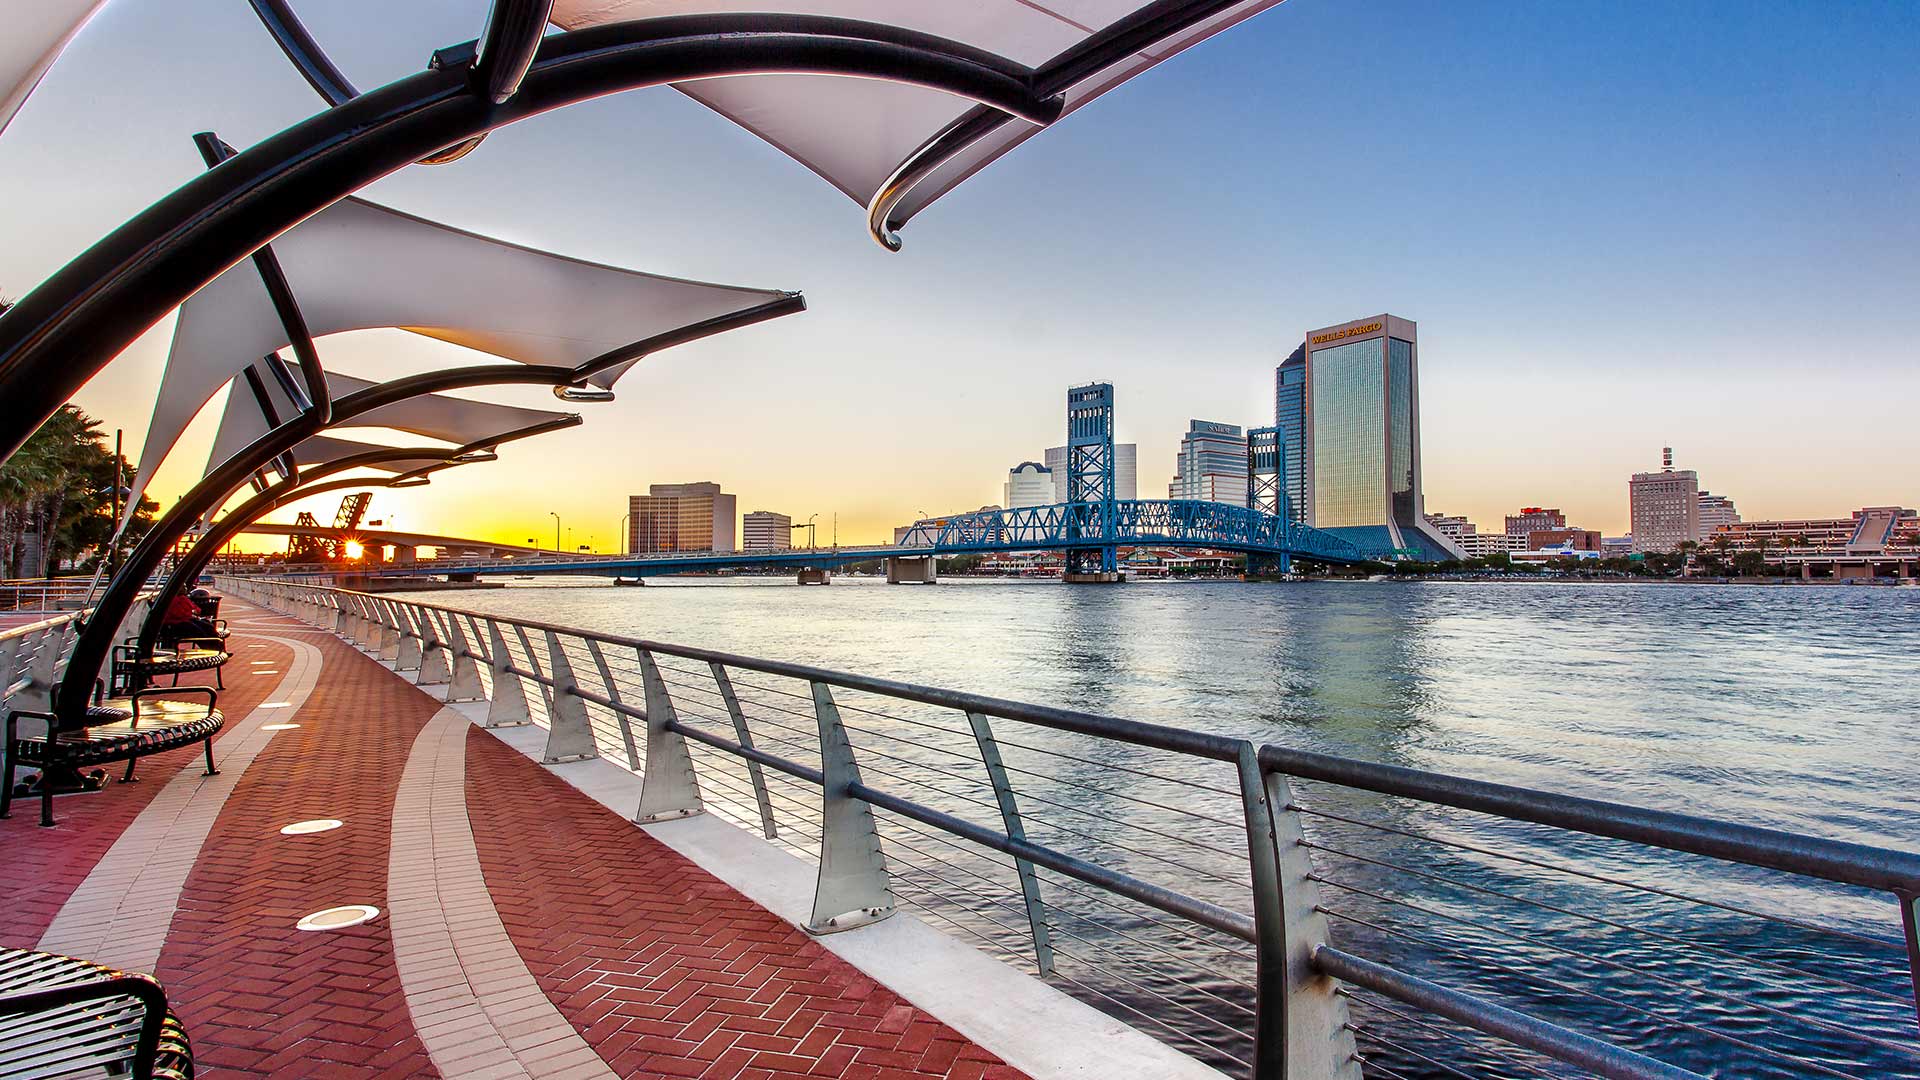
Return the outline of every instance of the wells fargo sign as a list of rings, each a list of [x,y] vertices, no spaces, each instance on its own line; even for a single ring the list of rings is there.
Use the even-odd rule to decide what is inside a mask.
[[[1383,322],[1373,322],[1367,324],[1350,327],[1324,334],[1314,336],[1311,340],[1311,344],[1318,345],[1377,332],[1383,329]]]

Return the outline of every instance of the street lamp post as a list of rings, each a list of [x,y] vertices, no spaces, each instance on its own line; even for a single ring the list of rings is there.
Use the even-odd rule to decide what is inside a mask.
[[[629,542],[628,525],[632,515],[630,511],[622,516],[616,534],[622,553],[631,553],[632,546]]]
[[[550,512],[550,516],[555,520],[555,542],[553,550],[557,553],[562,550],[561,543],[561,519],[557,512]]]

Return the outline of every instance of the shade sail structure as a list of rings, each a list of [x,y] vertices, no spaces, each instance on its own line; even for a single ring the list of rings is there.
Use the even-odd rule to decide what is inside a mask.
[[[439,394],[423,394],[374,409],[352,421],[355,428],[385,428],[458,446],[479,441],[494,433],[519,429],[563,418],[567,413],[491,403]],[[271,425],[246,384],[237,382],[229,396],[208,458],[207,473],[267,433]],[[326,380],[334,401],[374,385],[372,381],[330,372]],[[276,382],[262,380],[276,415],[284,420],[297,410]],[[302,442],[301,447],[331,443],[378,449],[331,436],[316,436]],[[304,458],[297,449],[295,458],[301,465],[329,460],[333,457]]]
[[[0,32],[0,133],[4,130],[46,72],[91,17],[105,4],[106,0],[24,0],[5,5],[4,30]]]
[[[374,409],[353,420],[355,428],[385,428],[458,446],[480,443],[496,433],[516,431],[565,419],[569,413],[496,404],[440,394],[423,394]],[[205,469],[207,474],[267,433],[272,425],[248,382],[236,381],[224,406]],[[291,453],[299,467],[319,465],[388,447],[329,435],[316,435],[300,442]],[[258,381],[276,418],[284,421],[299,410],[278,381],[264,377]],[[328,388],[334,400],[375,385],[372,381],[328,372]],[[443,459],[432,457],[391,461],[368,467],[395,472],[410,471]],[[120,527],[124,527],[143,491],[149,470],[142,470],[137,477]]]
[[[793,300],[794,293],[691,281],[586,262],[483,237],[351,197],[329,207],[281,236],[271,246],[313,336],[376,328],[400,328],[521,363],[575,368],[631,350],[634,355],[590,377],[594,385],[607,388],[639,358],[635,344],[714,320]],[[183,303],[141,457],[143,477],[155,469],[210,398],[249,364],[292,343],[255,266],[242,261]],[[405,403],[381,410],[381,416],[414,416]],[[368,419],[363,424],[413,430],[399,423]],[[342,377],[332,375],[336,398],[344,393]]]
[[[566,30],[675,14],[765,12],[834,16],[882,23],[950,39],[1029,66],[1048,91],[1063,94],[1066,113],[1177,53],[1281,1],[1106,0],[812,0],[554,0],[552,20]],[[974,173],[1040,130],[1038,126],[939,91],[895,82],[814,75],[755,75],[678,83],[676,88],[758,135],[870,209],[916,152],[960,121],[973,121],[966,137],[946,140],[935,165],[892,204],[885,223],[896,227]]]

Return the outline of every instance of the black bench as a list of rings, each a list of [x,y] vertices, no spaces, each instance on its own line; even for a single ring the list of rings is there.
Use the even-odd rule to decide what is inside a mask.
[[[142,689],[125,698],[110,699],[87,707],[83,725],[60,730],[54,714],[21,710],[8,712],[5,723],[6,758],[0,784],[0,818],[8,817],[15,794],[15,771],[18,764],[40,768],[37,786],[42,805],[41,826],[53,826],[52,799],[57,790],[92,790],[105,783],[104,769],[88,775],[80,771],[121,760],[129,763],[122,782],[132,782],[137,758],[200,742],[204,743],[207,775],[217,775],[210,740],[223,727],[224,717],[216,707],[217,695],[211,686]],[[47,734],[20,736],[17,723],[23,716],[47,720]],[[205,694],[205,703],[163,696]]]
[[[129,1075],[138,1080],[191,1080],[194,1072],[190,1042],[184,1027],[168,1009],[164,991],[154,979],[65,956],[0,947],[0,1076],[58,1077],[92,1075]]]
[[[212,670],[215,675],[217,688],[225,690],[221,670],[232,656],[225,648],[225,634],[213,637],[185,637],[173,640],[170,649],[141,655],[135,642],[117,646],[113,649],[113,683],[116,690],[123,692],[141,688],[161,676],[171,675],[176,687],[182,674]]]

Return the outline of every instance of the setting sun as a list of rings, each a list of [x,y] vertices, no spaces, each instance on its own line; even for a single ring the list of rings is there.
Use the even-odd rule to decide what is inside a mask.
[[[364,546],[358,541],[349,539],[344,543],[344,556],[350,560],[358,560],[363,557],[365,550]]]

